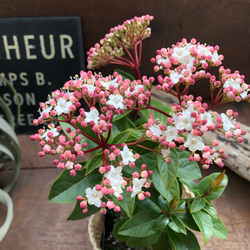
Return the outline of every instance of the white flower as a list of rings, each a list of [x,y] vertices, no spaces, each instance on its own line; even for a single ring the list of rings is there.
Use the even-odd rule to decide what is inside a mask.
[[[140,85],[136,85],[134,86],[135,88],[131,93],[137,92],[138,93],[140,88],[143,88],[144,90],[144,86],[139,84]]]
[[[164,158],[166,158],[170,156],[170,151],[171,153],[170,149],[161,149],[161,153]]]
[[[187,131],[191,131],[192,129],[192,125],[195,120],[195,118],[191,117],[191,112],[193,112],[189,110],[185,110],[185,111],[177,113],[173,118],[175,122],[176,126],[176,127],[178,130],[182,130],[185,129]]]
[[[112,188],[114,189],[114,193],[113,193],[115,197],[119,197],[122,192],[123,192],[121,186],[122,185],[113,185]]]
[[[181,76],[178,72],[174,71],[171,71],[170,75],[168,76],[170,77],[173,84],[177,84],[179,82],[180,78],[182,75]]]
[[[97,191],[94,186],[94,188],[93,189],[89,188],[87,188],[85,192],[86,192],[86,196],[88,199],[88,204],[91,205],[95,205],[97,207],[101,207],[101,199],[103,196],[103,195],[101,191]]]
[[[109,90],[109,88],[112,84],[115,88],[118,87],[117,79],[112,79],[114,80],[110,80],[104,81],[100,80],[101,85],[107,90]]]
[[[235,127],[227,115],[223,113],[221,113],[222,120],[223,124],[223,128],[225,131],[229,131],[231,128],[235,128]]]
[[[97,124],[99,120],[99,113],[97,109],[93,109],[89,112],[85,112],[85,117],[86,115],[85,121],[87,122],[94,121],[95,124]]]
[[[217,153],[215,148],[212,149],[216,152],[214,154],[209,156],[209,160],[212,161],[213,161],[217,158],[219,157],[219,153]]]
[[[159,67],[162,68],[161,64],[163,61],[164,65],[168,62],[169,62],[169,58],[162,58],[158,60],[157,59],[157,64],[161,66]]]
[[[201,114],[200,115],[202,120],[207,120],[206,126],[211,126],[209,125],[213,124],[213,120],[210,112],[205,112]]]
[[[85,84],[82,86],[86,86],[89,93],[90,92],[94,92],[96,88],[93,84]]]
[[[167,137],[166,138],[166,141],[169,142],[174,141],[172,140],[177,140],[178,138],[178,129],[172,126],[168,126],[167,129],[168,130],[163,131],[163,136]]]
[[[141,188],[142,188],[146,181],[146,179],[144,178],[139,179],[137,178],[133,178],[133,190],[131,194],[131,198],[132,198],[137,194],[140,192],[141,192]]]
[[[154,124],[150,126],[149,127],[150,131],[154,134],[152,135],[155,135],[159,137],[162,135],[162,132],[158,125]]]
[[[110,165],[111,167],[110,171],[104,174],[105,177],[111,181],[111,186],[113,182],[114,184],[118,183],[116,182],[121,183],[123,179],[122,178],[121,174],[122,170],[122,168],[123,167],[119,166],[115,168],[114,166]]]
[[[113,105],[117,110],[118,108],[122,109],[124,108],[123,99],[123,97],[119,94],[113,95],[115,94],[111,94],[109,97],[109,100],[107,102],[108,105]]]
[[[202,137],[198,136],[195,136],[191,134],[189,134],[188,133],[187,140],[184,144],[184,146],[190,150],[191,152],[195,152],[197,150],[201,151],[202,150],[203,150],[205,146],[201,140],[202,140]]]
[[[111,165],[111,167],[110,171],[103,175],[112,182],[110,183],[115,192],[114,194],[117,198],[122,193],[122,189],[121,186],[123,179],[121,174],[122,170],[122,168],[121,166],[115,167]]]
[[[120,153],[122,157],[123,164],[126,165],[130,163],[128,162],[134,162],[136,160],[133,156],[133,155],[132,151],[128,149],[127,145],[126,144],[123,148],[123,152],[122,150]]]
[[[63,113],[68,114],[70,113],[70,109],[69,108],[72,104],[72,102],[70,101],[66,101],[66,99],[65,99],[61,97],[60,97],[57,102],[57,104],[54,108],[54,109],[57,113],[57,115],[61,115]]]
[[[41,116],[38,118],[43,118],[43,114],[46,113],[50,114],[48,113],[51,111],[52,107],[53,106],[50,106],[46,108],[41,111],[39,111],[40,115]]]
[[[59,133],[56,128],[52,128],[52,129],[45,131],[44,133],[41,137],[41,138],[45,138],[46,141],[48,141],[51,137],[48,137],[48,133],[52,133],[53,134],[52,137],[54,137],[58,136],[59,134]]]
[[[66,169],[69,169],[67,170],[72,169],[73,169],[74,163],[70,161],[67,161],[65,165]]]

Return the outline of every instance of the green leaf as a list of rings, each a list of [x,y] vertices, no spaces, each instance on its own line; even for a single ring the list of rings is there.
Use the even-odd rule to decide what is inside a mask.
[[[178,233],[187,234],[187,231],[185,226],[181,220],[180,218],[173,216],[170,218],[171,220],[168,224],[169,227],[174,231]]]
[[[152,211],[141,211],[128,220],[123,224],[118,232],[119,234],[127,236],[136,237],[145,237],[151,235],[155,233],[152,229],[155,220],[156,220],[160,214]]]
[[[113,125],[113,126],[111,134],[111,139],[115,137],[115,136],[121,132],[126,131],[124,130],[136,128],[134,123],[127,117],[126,116],[122,118],[117,120],[111,124]]]
[[[112,140],[111,144],[119,144],[131,142],[136,141],[138,137],[134,132],[133,130],[129,129],[126,130],[121,132],[116,135]]]
[[[165,185],[167,190],[168,190],[173,183],[176,178],[179,166],[179,158],[177,153],[175,149],[171,149],[171,161],[170,163],[166,163],[166,161],[159,157],[158,158],[158,167],[159,173]]]
[[[217,218],[218,217],[217,214],[216,210],[212,204],[211,203],[211,202],[207,203],[206,204],[203,208],[204,211],[209,214],[214,218]]]
[[[128,116],[132,111],[133,110],[128,110],[123,114],[114,115],[113,120],[113,122],[115,122],[125,117],[129,117]]]
[[[132,75],[127,72],[120,69],[115,69],[114,71],[116,72],[123,77],[123,80],[128,79],[131,81],[135,80],[135,79]]]
[[[172,248],[170,244],[169,238],[167,233],[163,233],[157,242],[152,246],[153,250],[171,250]]]
[[[182,151],[176,148],[177,154],[178,152],[180,164],[178,170],[177,177],[181,178],[194,180],[202,177],[201,172],[199,166],[196,161],[190,162],[188,158],[190,157],[190,153],[186,151]]]
[[[13,219],[13,205],[11,197],[9,196],[7,192],[6,192],[1,189],[0,190],[0,203],[1,203],[7,206],[7,215],[3,224],[1,225],[0,230],[0,242],[4,238],[8,231],[10,226]]]
[[[213,226],[212,217],[208,214],[202,210],[191,214],[200,230],[202,234],[204,241],[205,245],[213,234]]]
[[[118,232],[120,229],[120,227],[127,221],[125,219],[118,221],[114,226],[113,231],[113,235],[116,239],[117,240],[120,242],[124,242],[128,240],[129,240],[130,237],[128,236],[124,236],[119,234]]]
[[[162,214],[162,216],[161,214],[155,222],[152,229],[155,231],[160,231],[164,230],[167,226],[169,222],[169,218],[164,214]]]
[[[228,182],[228,178],[227,175],[225,175],[221,183],[221,188],[220,188],[215,191],[210,192],[209,190],[211,190],[212,186],[212,184],[215,180],[220,174],[221,173],[214,173],[202,179],[198,185],[199,190],[203,193],[201,194],[206,194],[206,193],[208,190],[210,194],[206,195],[206,198],[210,200],[216,199],[217,198],[224,192],[225,188],[226,187]]]
[[[123,199],[121,201],[117,200],[117,198],[113,196],[112,197],[113,202],[117,205],[121,207],[121,209],[123,209],[126,213],[129,218],[131,218],[133,216],[135,205],[135,197],[133,198],[131,198],[131,193],[129,193],[125,191],[121,194],[123,195]]]
[[[50,190],[49,197],[50,202],[54,203],[65,204],[71,203],[75,201],[77,196],[81,195],[84,196],[86,195],[85,190],[89,187],[93,188],[96,184],[101,182],[102,176],[97,172],[95,172],[87,176],[85,176],[85,170],[80,171],[79,170],[75,176],[71,176],[68,170],[65,169],[59,176],[52,185]]]
[[[78,220],[86,218],[99,211],[100,211],[100,208],[98,208],[93,205],[88,206],[88,213],[84,213],[82,212],[82,208],[80,207],[80,203],[78,200],[78,203],[77,201],[74,209],[71,214],[67,219],[68,220]]]
[[[187,234],[186,235],[184,234],[177,233],[169,229],[168,232],[170,243],[173,249],[178,250],[200,250],[200,246],[198,241],[196,237],[191,231],[187,230]]]
[[[150,235],[146,237],[130,237],[128,241],[126,243],[127,246],[138,248],[141,247],[146,247],[151,246],[157,242],[161,236],[163,234],[160,232],[155,232],[155,233]]]
[[[151,199],[146,197],[144,200],[139,200],[137,201],[141,208],[145,210],[151,210],[156,212],[161,213],[161,210],[159,206]]]
[[[168,114],[170,114],[171,110],[170,108],[166,106],[160,101],[153,99],[151,99],[151,106],[152,106]],[[155,119],[159,119],[163,124],[167,124],[168,117],[164,114],[161,113],[154,110],[153,109],[153,114],[154,112]]]
[[[203,208],[204,208],[205,204],[206,204],[205,199],[200,197],[201,196],[196,196],[192,203],[191,202],[190,212],[193,213],[199,211]]]
[[[222,239],[226,239],[228,237],[228,233],[226,228],[222,221],[217,217],[218,218],[212,218],[213,226],[213,233],[212,235],[217,238]]]
[[[156,189],[169,201],[175,196],[179,197],[179,192],[178,183],[176,182],[176,178],[179,166],[178,155],[174,149],[172,149],[171,152],[171,163],[166,163],[166,161],[159,157],[157,157],[158,172],[156,169],[153,169],[152,181]],[[172,184],[174,186],[171,188]]]
[[[95,169],[100,167],[103,163],[102,152],[98,152],[100,153],[96,153],[92,158],[87,161],[84,168],[86,168],[86,175],[88,175],[95,170]]]
[[[182,213],[177,216],[180,218],[182,222],[186,227],[196,231],[200,231],[197,225],[188,209],[189,208],[187,208],[185,213]]]

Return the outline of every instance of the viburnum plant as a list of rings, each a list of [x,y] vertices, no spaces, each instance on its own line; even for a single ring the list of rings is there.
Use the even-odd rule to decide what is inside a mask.
[[[228,110],[221,114],[212,110],[216,106],[224,103],[245,100],[249,100],[249,85],[244,82],[244,76],[237,71],[232,72],[222,66],[223,55],[218,54],[219,47],[202,44],[193,39],[189,42],[185,39],[169,48],[157,50],[156,57],[151,60],[158,75],[157,80],[153,77],[141,76],[140,67],[143,40],[151,35],[149,26],[152,16],[146,15],[125,21],[122,25],[112,28],[108,34],[88,52],[88,69],[97,69],[109,64],[126,66],[135,70],[136,77],[118,69],[108,77],[88,71],[82,71],[63,85],[62,89],[54,91],[47,101],[40,104],[40,117],[34,120],[35,125],[44,125],[30,138],[39,141],[42,148],[38,155],[43,156],[50,154],[55,156],[54,165],[63,170],[52,186],[49,196],[51,202],[65,204],[77,201],[75,208],[68,220],[82,219],[99,211],[104,216],[109,209],[121,214],[121,219],[114,227],[113,233],[117,240],[126,242],[126,246],[139,247],[150,246],[154,249],[201,249],[192,230],[201,231],[205,245],[211,236],[223,239],[227,237],[227,230],[217,214],[212,202],[222,194],[228,181],[225,171],[212,174],[202,179],[200,167],[207,169],[210,165],[222,167],[226,154],[216,139],[207,144],[203,143],[202,136],[209,131],[218,131],[227,138],[233,138],[240,143],[245,133],[236,122],[237,112]],[[204,78],[210,86],[211,98],[210,104],[203,101],[201,96],[195,97],[189,93],[189,87]],[[177,101],[171,108],[152,98],[152,88],[176,97]],[[217,75],[212,74],[210,68],[218,68]]]

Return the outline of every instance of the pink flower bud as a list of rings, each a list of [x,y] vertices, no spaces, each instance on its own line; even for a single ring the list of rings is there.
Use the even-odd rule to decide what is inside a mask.
[[[114,212],[120,212],[120,207],[119,206],[115,206],[114,208]]]

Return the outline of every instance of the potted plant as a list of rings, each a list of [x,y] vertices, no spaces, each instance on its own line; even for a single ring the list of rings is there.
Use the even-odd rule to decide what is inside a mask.
[[[20,147],[17,136],[15,132],[15,126],[14,117],[9,107],[4,101],[0,95],[0,107],[2,111],[0,118],[0,165],[1,173],[3,174],[5,169],[6,170],[12,169],[12,173],[10,178],[5,182],[4,186],[0,188],[0,202],[7,206],[7,213],[5,221],[0,228],[0,242],[4,238],[11,224],[13,217],[13,205],[11,197],[8,193],[12,188],[17,179],[20,170],[21,164],[21,152]],[[17,94],[15,89],[8,80],[4,78],[0,74],[0,80],[6,82],[13,92],[14,96]],[[20,112],[20,106],[18,103],[17,107],[18,111],[17,112],[17,123]]]
[[[125,21],[122,25],[112,28],[108,34],[88,52],[88,69],[95,69],[110,64],[122,65],[135,70],[136,77],[118,69],[111,75],[106,77],[89,71],[84,71],[64,84],[61,90],[55,90],[46,102],[40,104],[40,117],[34,120],[35,125],[47,125],[47,128],[40,128],[37,133],[30,138],[39,141],[42,148],[38,155],[43,156],[50,154],[55,155],[54,165],[63,171],[52,185],[49,197],[50,202],[64,204],[78,201],[68,220],[78,220],[97,213],[104,215],[111,210],[117,221],[113,229],[113,236],[120,242],[124,242],[129,247],[150,247],[154,249],[201,249],[193,230],[200,231],[206,244],[211,236],[226,239],[227,231],[211,202],[222,194],[228,181],[224,170],[202,178],[200,170],[200,166],[206,169],[215,164],[221,168],[226,154],[217,141],[213,140],[208,144],[204,144],[202,137],[207,131],[219,131],[228,138],[234,138],[240,143],[245,133],[236,122],[237,113],[230,109],[220,114],[212,110],[215,106],[228,102],[249,100],[249,86],[244,81],[244,76],[237,71],[232,72],[222,66],[223,55],[218,54],[219,47],[201,44],[194,39],[190,41],[184,39],[171,47],[158,50],[155,57],[150,60],[158,74],[157,81],[154,77],[140,76],[140,66],[143,40],[152,34],[149,26],[152,16],[146,15]],[[189,93],[190,87],[203,78],[210,85],[211,105],[204,102],[200,96],[195,97]],[[170,107],[151,97],[153,89],[176,97],[177,101]],[[212,73],[211,68],[218,69],[216,76]]]

